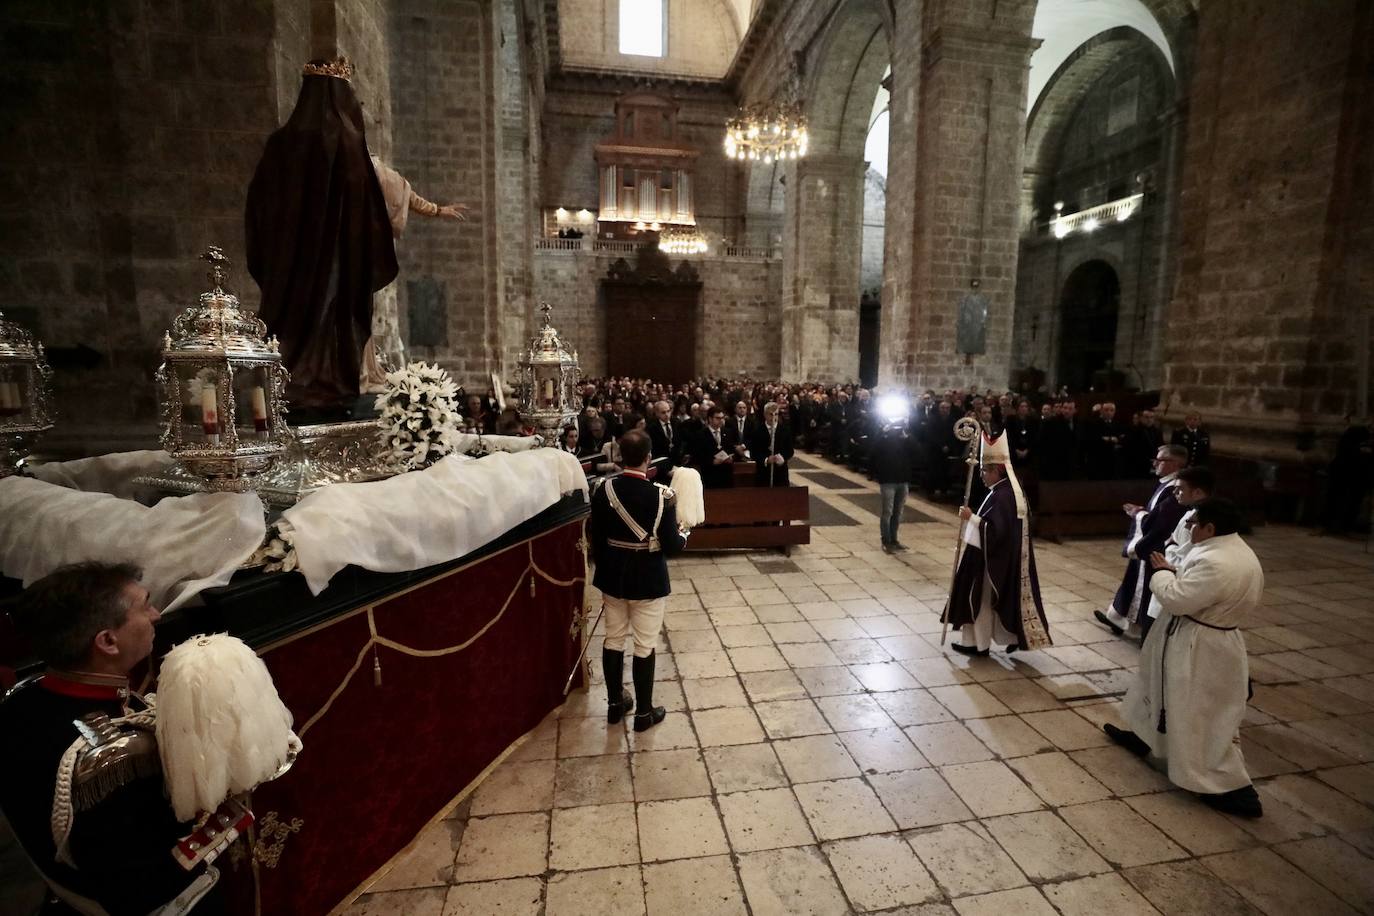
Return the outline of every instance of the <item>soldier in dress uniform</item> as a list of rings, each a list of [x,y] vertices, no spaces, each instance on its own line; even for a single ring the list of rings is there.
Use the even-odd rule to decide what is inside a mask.
[[[650,455],[650,439],[643,431],[630,431],[619,441],[624,474],[605,480],[592,496],[589,532],[596,569],[592,584],[602,592],[606,622],[602,662],[608,694],[608,723],[616,724],[633,709],[635,731],[645,731],[664,719],[665,708],[653,706],[655,650],[670,589],[667,559],[683,550],[687,536],[679,530],[674,492],[670,488],[650,481],[646,477]],[[623,688],[624,641],[633,636],[632,676],[634,687],[634,699]]]
[[[1183,446],[1187,451],[1187,466],[1191,467],[1208,465],[1210,456],[1210,434],[1201,425],[1201,417],[1199,413],[1191,412],[1185,416],[1185,426],[1173,431],[1170,444]]]
[[[0,806],[24,849],[54,893],[80,913],[163,914],[218,911],[222,905],[213,889],[219,873],[198,856],[188,869],[173,853],[194,825],[179,823],[166,796],[151,704],[130,689],[128,673],[151,653],[159,612],[140,583],[141,572],[136,566],[89,563],[60,568],[29,587],[13,617],[21,632],[50,666],[44,674],[18,684],[0,703],[0,733],[10,736],[0,766]]]

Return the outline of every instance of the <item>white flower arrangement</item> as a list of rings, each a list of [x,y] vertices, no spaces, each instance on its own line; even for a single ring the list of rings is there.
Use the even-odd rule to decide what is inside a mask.
[[[444,368],[414,361],[405,368],[386,374],[387,390],[377,396],[376,407],[380,412],[381,440],[392,458],[408,470],[423,469],[454,451],[459,430],[459,417],[456,400],[457,387]]]
[[[262,544],[243,565],[249,568],[261,566],[264,572],[289,572],[297,568],[297,556],[293,541],[293,530],[289,523],[283,520],[268,529]]]

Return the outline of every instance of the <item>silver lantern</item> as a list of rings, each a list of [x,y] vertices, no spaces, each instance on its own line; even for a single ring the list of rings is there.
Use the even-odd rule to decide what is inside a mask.
[[[211,245],[201,257],[211,265],[208,276],[213,288],[174,320],[172,330],[164,335],[162,363],[156,374],[162,410],[162,446],[179,464],[171,479],[149,481],[173,490],[245,491],[254,487],[254,477],[264,471],[279,454],[291,434],[283,418],[286,409],[283,394],[287,378],[276,339],[267,340],[265,323],[252,312],[241,309],[238,298],[222,289],[227,260],[220,249]]]
[[[10,476],[20,470],[41,435],[53,427],[53,413],[49,388],[52,372],[46,361],[41,343],[36,342],[31,333],[17,324],[6,320],[0,312],[0,477]]]
[[[556,446],[559,432],[565,426],[576,422],[581,404],[577,388],[580,373],[576,351],[566,348],[550,322],[551,304],[541,303],[540,310],[543,314],[541,329],[532,340],[525,358],[521,363],[520,414],[526,424],[535,428],[547,446]]]

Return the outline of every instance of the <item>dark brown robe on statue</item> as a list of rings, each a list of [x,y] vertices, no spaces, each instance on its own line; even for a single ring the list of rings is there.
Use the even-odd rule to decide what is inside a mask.
[[[245,218],[247,267],[263,292],[259,315],[280,341],[283,361],[291,376],[286,395],[293,406],[327,408],[350,404],[358,397],[362,353],[371,333],[372,295],[393,281],[398,270],[387,206],[368,153],[361,108],[347,80],[305,74],[296,106],[287,123],[270,136],[249,188]]]
[[[990,604],[1006,631],[1016,636],[1019,649],[1041,648],[1050,644],[1047,622],[1041,600],[1033,552],[1022,521],[1017,515],[1016,496],[1006,479],[992,486],[973,520],[978,524],[981,546],[966,545],[960,558],[952,591],[946,607],[946,621],[955,628],[973,623],[983,602],[983,588],[990,583],[993,591]]]

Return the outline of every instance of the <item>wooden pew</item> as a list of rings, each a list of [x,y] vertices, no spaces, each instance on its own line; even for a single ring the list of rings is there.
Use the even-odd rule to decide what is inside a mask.
[[[1144,505],[1153,492],[1156,482],[1147,478],[1117,480],[1039,480],[1039,511],[1033,515],[1035,536],[1059,542],[1065,536],[1125,536],[1129,522],[1122,509],[1123,504],[1129,502]]]
[[[770,487],[754,487],[755,468],[753,462],[737,462],[734,469],[733,488],[709,489],[704,491],[707,523],[694,529],[687,543],[687,550],[717,550],[743,548],[781,548],[786,555],[792,545],[810,543],[809,508],[809,488],[804,486]]]

